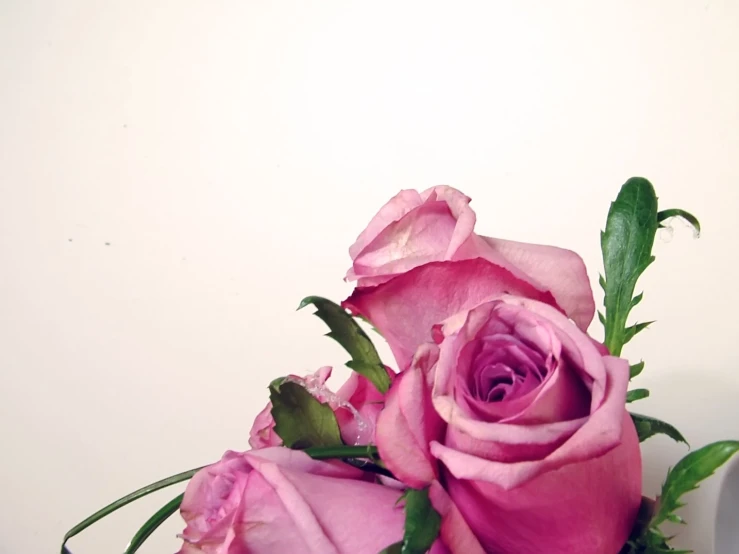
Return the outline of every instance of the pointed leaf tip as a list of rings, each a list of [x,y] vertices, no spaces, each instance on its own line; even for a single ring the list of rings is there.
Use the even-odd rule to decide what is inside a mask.
[[[659,222],[661,222],[674,217],[678,217],[684,220],[693,227],[697,239],[700,235],[701,231],[701,226],[699,221],[693,214],[681,209],[668,209],[658,212],[657,217]]]
[[[630,403],[635,401],[649,397],[650,393],[648,389],[634,389],[627,392],[626,403]]]
[[[673,426],[665,422],[658,419],[643,415],[634,413],[629,413],[632,419],[636,428],[640,443],[657,434],[664,434],[676,441],[684,443],[689,446],[687,441],[681,433]]]
[[[688,454],[679,461],[669,472],[662,489],[658,504],[658,509],[650,525],[655,528],[665,521],[671,519],[675,511],[685,504],[680,501],[683,495],[698,488],[700,482],[709,477],[735,454],[739,451],[739,441],[729,441],[716,442],[703,447]]]
[[[645,365],[645,361],[641,361],[637,363],[630,366],[630,379],[631,379],[639,375],[643,370]]]
[[[351,365],[347,365],[368,379],[383,395],[390,388],[390,378],[386,369],[371,340],[353,317],[341,306],[327,299],[315,296],[310,296],[301,301],[301,307],[310,304],[315,305],[316,309],[315,315],[327,324],[330,330],[327,335],[341,345],[351,356]]]

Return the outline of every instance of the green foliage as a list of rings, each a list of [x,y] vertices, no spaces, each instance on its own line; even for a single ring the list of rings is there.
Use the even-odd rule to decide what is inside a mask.
[[[626,402],[629,403],[642,399],[647,398],[650,394],[649,390],[641,388],[642,389],[634,389],[627,392]]]
[[[669,471],[658,500],[654,502],[644,499],[632,536],[621,554],[687,554],[692,551],[683,550],[679,551],[671,549],[668,544],[670,537],[665,536],[659,527],[665,522],[686,523],[675,511],[685,504],[680,500],[685,494],[698,488],[699,483],[709,477],[739,450],[739,441],[720,441],[706,446],[688,454]]]
[[[635,425],[640,443],[657,434],[664,434],[671,438],[677,442],[682,442],[688,444],[686,440],[678,430],[673,426],[658,419],[643,415],[634,413],[629,413]]]
[[[657,217],[661,227],[661,221],[674,217],[679,217],[685,220],[694,228],[695,233],[699,236],[701,231],[700,223],[696,217],[687,211],[679,209],[669,209],[658,212]]]
[[[404,501],[406,517],[404,537],[402,542],[388,547],[395,550],[386,550],[388,554],[393,554],[397,552],[404,554],[425,554],[431,547],[438,536],[440,530],[441,518],[432,505],[429,496],[428,489],[418,490],[409,488],[403,495],[399,501]],[[400,550],[396,549],[400,543]]]
[[[98,521],[126,505],[147,495],[177,483],[189,480],[192,476],[203,468],[200,467],[177,474],[148,485],[121,498],[99,510],[75,526],[65,534],[61,548],[61,554],[71,554],[65,545],[70,539],[86,529]]]
[[[160,526],[173,514],[178,510],[181,504],[184,494],[180,494],[160,509],[148,520],[145,523],[134,536],[125,550],[124,554],[134,554],[143,544],[154,531]]]
[[[688,492],[698,488],[698,484],[710,476],[739,450],[739,441],[720,441],[705,446],[688,454],[669,471],[658,500],[656,513],[650,524],[653,528],[668,520],[682,522],[678,517],[673,518],[675,511],[684,505],[680,500],[682,496]]]
[[[618,356],[627,340],[626,334],[626,322],[634,301],[634,291],[637,280],[654,259],[651,253],[658,225],[657,212],[657,197],[651,182],[642,178],[631,178],[624,185],[609,210],[605,230],[601,235],[601,244],[605,273],[605,345],[614,356]]]
[[[639,375],[643,370],[645,365],[644,361],[640,361],[639,363],[634,364],[630,366],[630,379],[631,379]]]
[[[326,335],[336,340],[353,358],[346,365],[367,378],[381,393],[386,393],[390,386],[390,378],[372,342],[356,321],[342,307],[327,299],[315,296],[309,296],[302,300],[298,309],[301,309],[308,305],[313,304],[316,308],[315,314],[327,324],[331,331]]]
[[[290,448],[302,449],[314,447],[341,445],[342,441],[338,424],[334,412],[329,406],[318,401],[300,384],[284,380],[281,384],[270,386],[270,398],[272,405],[271,413],[275,422],[274,430],[283,441],[284,445]]]

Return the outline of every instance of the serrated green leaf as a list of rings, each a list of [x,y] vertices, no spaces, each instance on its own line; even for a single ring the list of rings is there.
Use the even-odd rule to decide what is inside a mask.
[[[689,223],[694,229],[697,235],[699,236],[701,231],[700,223],[694,215],[684,210],[678,209],[669,209],[658,212],[657,217],[659,223],[665,220],[674,217],[680,217]]]
[[[599,284],[601,288],[605,291],[606,289],[606,284],[605,277],[601,274],[599,274]]]
[[[431,547],[438,536],[440,530],[441,518],[432,505],[429,496],[428,489],[419,490],[413,489],[408,489],[401,498],[405,503],[405,529],[401,552],[403,554],[425,554]]]
[[[637,305],[642,301],[644,292],[643,294],[643,292],[633,297],[633,298],[631,302],[631,308],[635,307]]]
[[[624,330],[623,339],[623,344],[626,344],[631,341],[633,337],[641,331],[645,329],[650,325],[654,323],[654,321],[648,321],[650,322],[639,323],[628,327]]]
[[[333,338],[351,355],[352,360],[346,365],[367,378],[382,394],[386,393],[390,386],[390,379],[377,351],[369,338],[350,314],[339,305],[327,299],[315,296],[308,296],[300,303],[299,310],[312,303],[316,308],[315,314],[327,324],[330,330],[327,336]]]
[[[155,513],[152,517],[148,519],[134,536],[125,550],[124,554],[134,554],[143,544],[154,531],[159,527],[172,515],[178,510],[181,504],[184,494],[180,494]]]
[[[684,494],[698,488],[700,482],[709,477],[739,450],[739,441],[719,441],[703,447],[688,454],[682,459],[669,471],[657,504],[657,510],[654,517],[650,523],[650,527],[655,528],[668,519],[679,508],[684,505],[680,500]]]
[[[598,318],[601,324],[605,326],[606,324],[605,316],[603,314],[600,310],[598,311],[597,312]]]
[[[639,375],[643,370],[645,365],[645,361],[641,361],[638,363],[634,364],[630,366],[630,379],[631,379]]]
[[[659,434],[664,434],[671,438],[677,442],[682,442],[688,444],[680,432],[673,426],[658,419],[643,415],[634,413],[629,413],[635,425],[640,443],[654,435]]]
[[[605,231],[601,233],[601,243],[605,272],[605,313],[606,321],[605,344],[612,355],[619,356],[625,343],[624,336],[627,318],[632,306],[632,300],[637,280],[654,259],[651,253],[658,224],[657,217],[657,198],[652,184],[646,179],[636,177],[628,180],[624,185],[609,210]]]
[[[630,403],[635,401],[649,397],[650,393],[648,389],[634,389],[627,392],[626,403]]]
[[[342,441],[338,424],[333,410],[326,404],[321,403],[315,398],[300,384],[288,381],[270,389],[270,398],[272,405],[271,413],[275,422],[274,430],[283,441],[284,445],[290,448],[303,449],[312,447],[341,445]]]

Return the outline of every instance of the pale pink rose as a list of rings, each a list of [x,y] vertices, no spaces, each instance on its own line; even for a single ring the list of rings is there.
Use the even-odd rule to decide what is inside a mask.
[[[178,554],[376,554],[388,546],[403,539],[404,511],[397,503],[403,491],[365,481],[365,473],[346,464],[313,460],[305,453],[280,447],[271,447],[245,453],[227,452],[221,461],[198,472],[188,485],[181,507],[181,513],[187,525],[182,535],[184,543]]]
[[[384,397],[363,375],[353,372],[338,392],[334,393],[324,384],[331,374],[331,367],[322,367],[313,374],[306,377],[288,376],[291,381],[302,384],[309,392],[321,402],[326,403],[334,410],[344,442],[349,445],[368,444],[374,443],[375,423],[384,403]],[[266,407],[257,415],[251,429],[249,443],[253,449],[282,445],[282,440],[274,431],[275,422],[271,414],[272,404],[268,403]],[[389,368],[385,368],[392,379],[395,373]]]
[[[504,295],[455,315],[433,328],[434,343],[421,345],[409,369],[395,380],[377,423],[377,443],[383,461],[399,480],[417,488],[441,479],[453,501],[487,552],[506,554],[545,552],[552,554],[617,554],[628,538],[641,501],[641,458],[636,430],[624,406],[629,374],[628,362],[599,352],[597,345],[554,307],[526,298]]]
[[[504,270],[518,280],[523,281],[541,293],[550,292],[555,304],[585,331],[594,315],[595,307],[587,273],[582,259],[573,252],[555,247],[523,243],[481,236],[474,233],[476,217],[469,205],[470,199],[458,190],[447,186],[437,186],[420,193],[414,190],[403,190],[383,206],[350,248],[353,265],[346,275],[347,280],[357,280],[357,286],[361,288],[379,285],[398,275],[432,262],[449,261],[482,258]]]

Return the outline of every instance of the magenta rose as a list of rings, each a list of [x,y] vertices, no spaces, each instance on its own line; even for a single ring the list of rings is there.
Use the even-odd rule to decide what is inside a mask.
[[[554,247],[523,243],[481,236],[474,233],[476,215],[469,205],[470,199],[458,190],[447,186],[437,186],[420,193],[414,190],[403,190],[383,206],[350,248],[353,265],[346,275],[347,280],[357,280],[357,287],[364,288],[379,285],[413,269],[434,262],[483,258],[518,280],[526,283],[538,293],[550,293],[553,302],[584,330],[593,318],[595,307],[586,270],[580,257],[570,251]]]
[[[617,554],[628,538],[641,501],[641,458],[636,430],[624,406],[629,374],[627,361],[607,355],[556,308],[532,299],[503,295],[451,317],[433,329],[434,342],[420,346],[409,370],[399,375],[388,394],[386,405],[377,422],[377,444],[384,463],[402,481],[417,488],[440,480],[486,551],[501,554],[545,552],[549,554]],[[423,307],[406,306],[409,312]]]
[[[311,554],[376,554],[388,546],[403,539],[404,511],[396,505],[403,491],[365,481],[365,473],[342,462],[326,462],[313,460],[304,453],[280,447],[272,447],[244,453],[226,452],[221,461],[198,472],[188,485],[181,507],[181,513],[187,525],[181,536],[184,542],[179,554],[293,554],[297,552]]]
[[[334,393],[325,385],[331,374],[332,368],[327,366],[306,377],[289,376],[288,380],[301,384],[318,400],[329,405],[335,413],[344,443],[352,445],[374,443],[375,422],[384,404],[384,397],[365,377],[353,372],[338,392]],[[249,443],[251,447],[256,449],[271,446],[282,446],[282,441],[274,430],[275,423],[271,414],[272,404],[268,403],[264,409],[257,415],[251,429]],[[393,378],[394,372],[387,367],[388,374]]]

